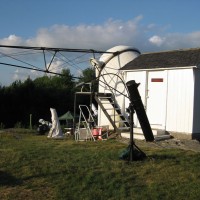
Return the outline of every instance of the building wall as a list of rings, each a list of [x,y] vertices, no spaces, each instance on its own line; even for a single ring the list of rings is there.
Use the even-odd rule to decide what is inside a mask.
[[[176,69],[178,70],[173,70],[157,71],[159,73],[164,75],[164,84],[163,91],[158,91],[156,91],[162,95],[164,93],[166,100],[165,107],[162,112],[163,117],[164,121],[161,127],[167,131],[172,132],[176,132],[190,134],[195,130],[200,132],[200,123],[195,123],[193,127],[193,118],[194,96],[194,78],[193,69]],[[142,71],[132,72],[126,72],[126,82],[130,80],[134,80],[138,83],[140,83],[138,89],[140,93],[142,101],[143,101],[144,107],[148,106],[148,102],[146,101],[148,94],[148,89],[147,81],[149,74],[155,71],[150,72]],[[200,119],[200,104],[198,104],[200,97],[200,91],[198,94],[196,104],[196,110],[199,110],[195,114],[196,118]],[[135,127],[139,127],[140,126],[136,116],[134,116]],[[197,89],[200,88],[200,71],[198,71],[198,77],[199,83]],[[147,114],[150,122],[151,120],[151,116],[148,116],[148,111]],[[126,105],[128,105],[129,100],[126,100]],[[154,125],[151,124],[151,127],[154,128]],[[159,98],[158,101],[159,104]]]
[[[193,110],[194,88],[194,82],[193,69],[180,69],[176,70],[168,70],[167,101],[166,125],[166,131],[173,132],[178,132],[182,133],[191,134],[193,130]]]

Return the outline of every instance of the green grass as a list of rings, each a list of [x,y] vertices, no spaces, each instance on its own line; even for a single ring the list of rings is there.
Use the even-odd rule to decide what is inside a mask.
[[[147,154],[148,158],[142,161],[127,162],[119,159],[120,152],[128,146],[113,140],[94,142],[76,142],[71,139],[59,140],[55,140],[47,139],[46,136],[37,136],[30,133],[4,133],[0,132],[0,200],[9,199],[20,200],[35,199],[40,200],[44,199],[69,200],[88,200],[92,199],[99,200],[106,200],[111,199],[115,200],[150,199],[179,199],[185,199],[190,200],[199,199],[200,193],[200,154],[195,152],[176,149],[170,149],[152,148],[148,147],[141,149]]]

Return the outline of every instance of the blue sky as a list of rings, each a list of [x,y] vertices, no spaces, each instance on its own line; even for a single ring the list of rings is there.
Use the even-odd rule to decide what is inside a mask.
[[[200,47],[200,11],[199,13],[200,4],[200,0],[120,0],[42,0],[0,0],[1,9],[0,16],[0,44],[11,45],[40,46],[71,48],[92,48],[98,50],[106,50],[117,45],[126,45],[138,48],[141,52],[158,51],[175,49]],[[21,72],[24,76],[20,75],[19,70],[13,69],[8,69],[4,66],[0,65],[0,82],[2,85],[10,83],[19,78],[23,79],[30,75],[30,72]]]

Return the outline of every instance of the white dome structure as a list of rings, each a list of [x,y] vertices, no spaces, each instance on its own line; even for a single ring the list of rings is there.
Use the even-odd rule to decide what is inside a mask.
[[[137,49],[129,46],[125,46],[119,45],[121,46],[116,46],[106,51],[109,53],[104,53],[100,58],[99,60],[91,59],[91,64],[95,67],[96,71],[96,77],[98,78],[99,82],[99,93],[103,93],[105,94],[109,93],[113,95],[114,95],[116,101],[121,109],[122,110],[126,110],[124,109],[125,105],[125,96],[123,95],[126,95],[125,78],[122,71],[120,69],[140,55],[140,51]],[[101,109],[99,109],[98,125],[107,124],[109,123],[107,119],[103,119],[107,117],[102,117],[103,113],[102,114]]]

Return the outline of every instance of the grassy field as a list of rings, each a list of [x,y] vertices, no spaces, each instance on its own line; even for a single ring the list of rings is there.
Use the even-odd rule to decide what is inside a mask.
[[[60,200],[93,200],[106,200],[110,199],[114,200],[145,199],[171,199],[183,199],[192,200],[199,199],[200,193],[200,153],[191,152],[178,149],[165,149],[150,147],[141,149],[149,156],[145,160],[141,161],[128,162],[119,159],[119,154],[128,146],[113,139],[105,141],[91,142],[76,142],[69,138],[62,140],[55,140],[47,139],[46,136],[37,136],[28,132],[24,133],[18,132],[6,133],[0,132],[0,200],[8,199],[15,200],[27,200],[31,199],[44,200],[49,200],[53,199]]]

